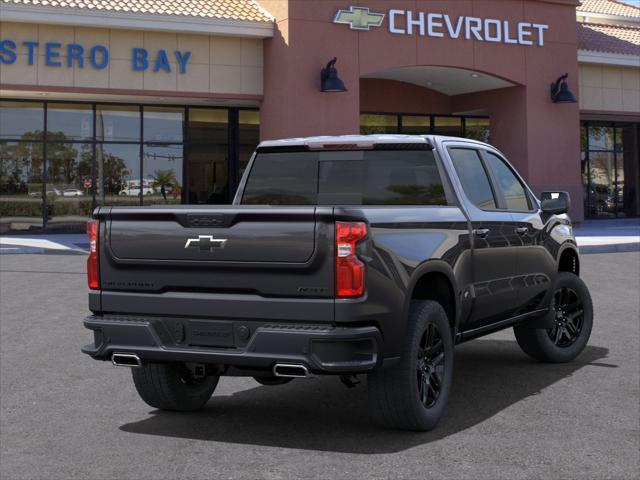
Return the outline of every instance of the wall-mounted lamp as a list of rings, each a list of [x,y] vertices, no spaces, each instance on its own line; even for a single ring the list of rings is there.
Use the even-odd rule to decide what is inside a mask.
[[[345,87],[344,83],[338,76],[338,72],[334,66],[338,58],[334,57],[321,71],[321,92],[346,92],[347,88]]]
[[[569,89],[566,79],[568,78],[568,72],[562,76],[558,78],[555,82],[551,84],[551,99],[553,103],[576,103],[577,101],[573,93]]]

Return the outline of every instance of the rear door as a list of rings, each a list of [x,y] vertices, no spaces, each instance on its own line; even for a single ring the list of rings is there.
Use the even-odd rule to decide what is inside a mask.
[[[478,328],[511,316],[516,307],[516,297],[511,283],[517,274],[517,249],[522,243],[515,231],[516,225],[511,213],[500,209],[500,198],[491,181],[491,177],[478,146],[468,143],[445,142],[447,151],[457,174],[456,185],[472,225],[473,243],[472,266],[472,288],[473,306],[471,314],[463,328],[465,330]]]

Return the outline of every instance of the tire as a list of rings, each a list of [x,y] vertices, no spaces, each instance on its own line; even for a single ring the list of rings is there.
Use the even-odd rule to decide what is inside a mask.
[[[131,369],[134,384],[139,395],[149,406],[162,410],[183,411],[192,411],[200,409],[207,403],[214,391],[219,381],[218,375],[194,379],[189,370],[182,364],[172,363],[168,364],[156,363],[149,363],[139,367]]]
[[[433,301],[414,301],[411,305],[406,337],[400,361],[391,367],[373,372],[368,375],[368,392],[371,415],[376,424],[391,428],[418,431],[428,431],[434,428],[442,416],[448,399],[452,381],[453,365],[453,343],[449,321],[441,305]],[[425,347],[430,346],[430,354],[425,357]],[[429,386],[425,385],[421,380],[428,380]]]
[[[292,378],[283,377],[269,376],[264,376],[260,377],[253,377],[255,381],[262,385],[266,386],[270,386],[283,385],[288,383],[294,379]]]
[[[533,329],[523,325],[514,327],[515,336],[519,345],[526,354],[539,361],[553,363],[565,363],[573,360],[585,349],[591,333],[593,322],[593,307],[591,297],[587,286],[577,275],[567,272],[560,272],[555,283],[551,308],[555,311],[555,326],[550,329]]]

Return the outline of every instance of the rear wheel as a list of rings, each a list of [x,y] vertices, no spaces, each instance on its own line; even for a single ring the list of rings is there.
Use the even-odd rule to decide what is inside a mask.
[[[435,427],[442,415],[449,396],[453,369],[453,343],[448,319],[441,305],[432,301],[413,301],[411,307],[406,340],[400,362],[392,367],[374,372],[368,375],[369,402],[373,421],[387,427],[419,431],[428,431]]]
[[[176,363],[148,363],[140,367],[131,369],[135,387],[141,398],[149,405],[155,408],[166,410],[185,411],[191,411],[200,409],[207,403],[214,391],[219,381],[219,375],[200,377],[196,378],[185,365]]]
[[[544,362],[561,363],[572,361],[583,351],[589,339],[593,322],[593,310],[592,301],[587,286],[577,275],[567,272],[560,272],[554,287],[552,306],[555,323],[551,329],[532,329],[523,324],[513,328],[518,343],[524,352],[536,359]]]

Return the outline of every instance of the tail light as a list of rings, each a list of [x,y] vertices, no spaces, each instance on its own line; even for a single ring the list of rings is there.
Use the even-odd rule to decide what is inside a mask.
[[[335,230],[336,252],[336,297],[355,297],[363,295],[364,290],[365,264],[356,256],[356,244],[367,236],[367,228],[365,222],[336,222]]]
[[[89,256],[87,260],[87,275],[89,288],[95,290],[100,288],[99,271],[99,220],[89,220],[87,223],[87,234],[89,238],[90,250]]]

